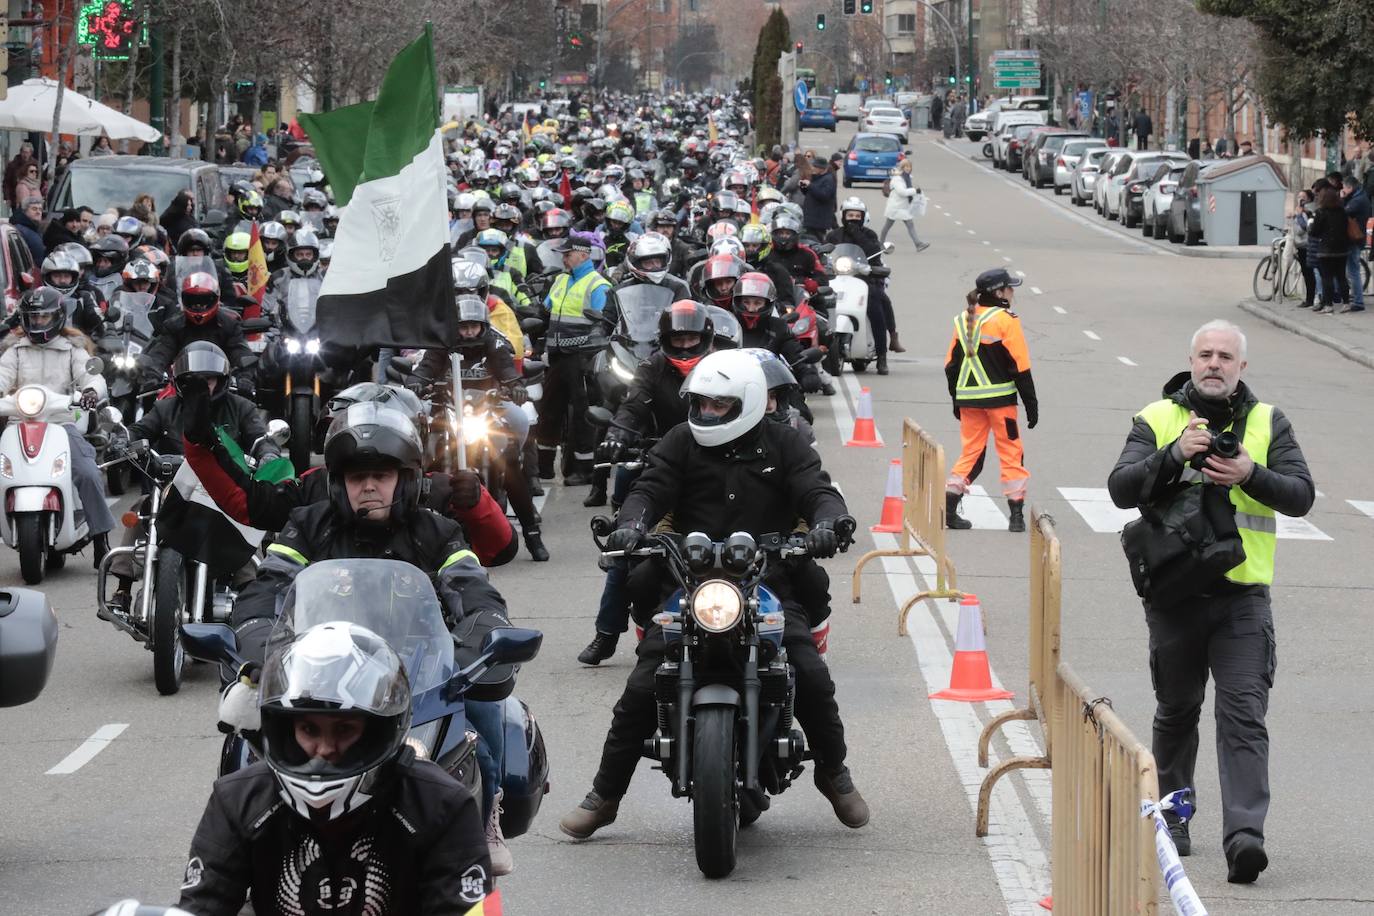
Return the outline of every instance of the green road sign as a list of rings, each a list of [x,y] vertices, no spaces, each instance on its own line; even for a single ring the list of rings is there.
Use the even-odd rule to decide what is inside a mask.
[[[1036,89],[1041,88],[1041,81],[1038,76],[1019,79],[1013,78],[996,78],[994,81],[995,88],[1025,88]]]
[[[994,60],[993,67],[995,71],[1015,71],[1034,70],[1039,69],[1041,63],[1037,60],[1031,59],[1022,59],[1018,60]]]

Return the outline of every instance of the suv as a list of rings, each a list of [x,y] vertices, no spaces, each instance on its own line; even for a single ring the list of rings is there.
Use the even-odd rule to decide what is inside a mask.
[[[55,213],[73,206],[87,206],[98,214],[110,208],[129,207],[140,193],[151,194],[158,208],[165,208],[180,191],[189,190],[193,198],[194,218],[203,225],[216,223],[211,210],[219,210],[219,222],[223,221],[225,191],[217,164],[198,160],[119,155],[76,159],[48,191],[47,210]]]
[[[26,291],[40,285],[38,269],[33,260],[32,253],[16,227],[6,223],[0,223],[0,283],[4,296],[4,317],[13,314],[17,306],[19,297]]]

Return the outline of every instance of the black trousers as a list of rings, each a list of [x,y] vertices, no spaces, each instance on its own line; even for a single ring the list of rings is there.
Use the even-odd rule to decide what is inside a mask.
[[[1214,714],[1223,817],[1223,843],[1227,848],[1239,833],[1263,839],[1263,827],[1270,800],[1268,769],[1269,742],[1265,719],[1276,668],[1276,646],[1269,590],[1261,586],[1208,597],[1200,596],[1168,609],[1146,608],[1149,637],[1149,663],[1157,704],[1153,727],[1153,751],[1158,768],[1161,795],[1189,786],[1198,794],[1193,775],[1199,746],[1198,724],[1209,672],[1215,683]]]
[[[602,798],[619,799],[626,793],[641,755],[644,740],[653,736],[657,726],[657,708],[654,693],[654,675],[664,657],[665,647],[660,627],[652,625],[636,649],[637,662],[613,711],[613,719],[604,744],[601,762],[592,787]],[[812,640],[804,612],[793,602],[784,602],[786,617],[784,645],[796,673],[795,714],[814,753],[816,772],[834,773],[843,767],[847,751],[833,683],[827,665],[821,659]]]
[[[582,460],[590,460],[595,447],[594,430],[586,416],[588,404],[584,357],[579,353],[565,353],[550,351],[547,355],[548,362],[536,433],[538,445],[542,448],[556,448],[560,444],[567,412],[570,404],[573,412],[569,436],[575,456]]]

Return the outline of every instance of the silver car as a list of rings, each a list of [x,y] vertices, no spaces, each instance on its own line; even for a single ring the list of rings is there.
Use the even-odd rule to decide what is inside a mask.
[[[1103,160],[1111,152],[1111,148],[1105,147],[1090,147],[1086,149],[1075,166],[1070,176],[1069,185],[1071,200],[1075,206],[1084,206],[1092,199]]]
[[[1178,182],[1186,168],[1185,163],[1160,163],[1143,198],[1141,225],[1143,236],[1164,239],[1168,234],[1168,225],[1169,211]]]
[[[1080,159],[1086,151],[1096,149],[1107,150],[1107,143],[1098,138],[1071,139],[1065,141],[1056,158],[1053,181],[1054,193],[1059,196],[1072,185],[1073,173]]]

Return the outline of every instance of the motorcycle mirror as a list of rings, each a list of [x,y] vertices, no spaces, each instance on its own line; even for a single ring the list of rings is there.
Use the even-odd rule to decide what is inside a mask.
[[[98,357],[92,357],[85,364],[86,371],[90,374],[94,375],[101,374],[104,368],[104,362]]]
[[[895,249],[895,243],[885,242],[882,247],[884,253],[892,253]]]
[[[271,441],[280,446],[286,444],[290,439],[290,429],[289,425],[285,420],[279,419],[273,419],[268,422],[267,431],[267,438]]]
[[[594,405],[587,408],[586,417],[594,426],[603,427],[611,425],[613,418],[611,411],[604,407]]]
[[[538,655],[542,642],[543,635],[541,631],[527,628],[499,627],[489,632],[483,642],[481,654],[490,656],[492,665],[525,663],[532,660]]]
[[[210,663],[227,663],[236,667],[242,664],[242,660],[238,653],[237,639],[233,628],[226,624],[219,623],[183,624],[182,631],[182,641],[185,652],[193,658]]]
[[[101,410],[102,420],[111,427],[118,426],[122,423],[123,418],[122,411],[115,407],[108,405]]]
[[[792,325],[802,317],[800,313],[794,310],[785,315],[784,318],[785,322]]]
[[[266,318],[250,318],[240,320],[240,327],[243,332],[248,333],[263,331],[267,330],[271,328],[271,321]]]
[[[35,282],[34,277],[32,273],[26,271],[21,273],[19,276],[21,289],[33,289]]]
[[[8,588],[0,592],[0,707],[18,706],[34,700],[44,689],[54,661],[58,634],[57,619],[48,600],[42,592],[21,588]]]
[[[520,326],[523,331],[533,334],[544,330],[544,322],[537,318],[526,318],[520,321]]]
[[[833,251],[835,246],[832,244],[827,243],[815,246],[812,246],[817,253],[822,254],[827,254]]]
[[[110,324],[114,324],[121,321],[123,313],[120,307],[115,305],[108,306],[104,316],[104,321]]]
[[[799,360],[799,364],[812,364],[820,362],[824,356],[824,351],[817,347],[813,347],[804,351]]]

